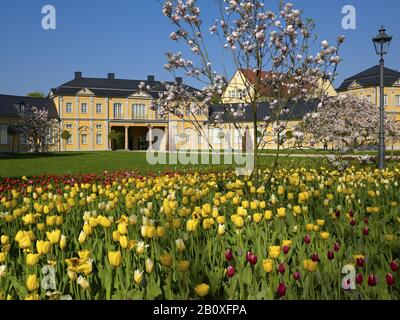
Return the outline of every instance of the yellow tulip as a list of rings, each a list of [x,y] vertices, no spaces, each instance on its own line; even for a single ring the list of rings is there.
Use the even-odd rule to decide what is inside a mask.
[[[119,267],[121,265],[122,261],[122,256],[120,251],[109,251],[108,254],[108,258],[109,262],[112,267]]]
[[[310,272],[315,272],[317,270],[318,264],[318,263],[308,259],[303,261],[303,265],[304,269]]]
[[[286,214],[286,208],[282,207],[280,208],[278,208],[277,211],[277,216],[280,218],[285,218]]]
[[[323,226],[325,224],[325,220],[319,219],[317,219],[317,225],[319,226]]]
[[[86,236],[85,232],[81,231],[78,238],[78,242],[81,244],[85,243],[86,239],[87,236]]]
[[[186,228],[188,232],[192,232],[196,231],[199,221],[198,219],[190,219],[187,221]]]
[[[194,289],[195,293],[200,297],[204,297],[204,296],[208,295],[209,291],[209,285],[203,283],[195,286]]]
[[[278,258],[280,254],[281,248],[280,246],[269,246],[268,256],[272,259],[274,259]]]
[[[159,237],[160,238],[165,236],[166,232],[166,231],[165,227],[161,226],[157,226],[157,231],[156,229],[157,237]]]
[[[264,214],[264,218],[267,220],[271,220],[272,216],[272,211],[270,210],[266,210]]]
[[[39,262],[40,256],[39,254],[28,253],[26,257],[26,264],[29,266],[34,266]]]
[[[135,270],[134,273],[134,280],[137,285],[140,285],[143,279],[143,271]]]
[[[178,262],[177,267],[179,271],[184,272],[188,271],[189,269],[190,264],[189,261],[185,260],[182,260]]]
[[[4,263],[5,262],[7,257],[7,253],[4,252],[0,252],[0,263]]]
[[[51,244],[56,244],[60,242],[61,238],[61,231],[59,230],[55,230],[51,232],[46,232],[46,235]]]
[[[128,238],[125,236],[121,236],[119,239],[120,246],[125,249],[126,247],[127,249],[128,243]]]
[[[60,243],[60,247],[63,251],[65,249],[67,244],[67,240],[66,236],[62,235],[61,236]]]
[[[162,255],[161,254],[160,259],[161,263],[163,266],[170,267],[172,265],[173,259],[172,261],[172,256],[170,254],[166,253]]]
[[[266,273],[270,273],[273,269],[273,260],[271,259],[264,259],[262,263],[263,264],[263,268]]]
[[[39,281],[36,275],[34,274],[32,274],[28,276],[26,280],[26,286],[29,291],[35,291],[39,289]]]
[[[181,239],[177,239],[176,241],[175,239],[176,247],[178,252],[184,252],[186,248],[183,240]]]
[[[51,247],[51,243],[49,241],[45,241],[39,240],[36,243],[36,248],[39,254],[46,254],[50,251]]]
[[[122,235],[124,235],[128,233],[128,227],[127,223],[119,223],[117,228],[118,232]]]
[[[256,214],[253,214],[253,220],[255,223],[259,223],[262,219],[262,214],[258,213],[254,213]]]
[[[82,251],[78,251],[78,255],[80,259],[89,259],[90,257],[90,251],[88,250],[80,250]]]
[[[292,240],[283,240],[282,243],[282,248],[284,246],[291,247],[292,243]]]
[[[8,244],[9,242],[9,236],[5,235],[2,235],[1,238],[1,244],[4,245]]]
[[[145,268],[146,272],[150,274],[151,273],[152,273],[154,269],[154,265],[153,261],[149,258],[148,258],[145,263]]]
[[[224,224],[220,224],[218,225],[217,234],[219,236],[221,236],[225,234],[225,229],[226,229]]]
[[[323,240],[327,240],[328,239],[330,234],[328,233],[330,232],[320,232],[320,235]]]

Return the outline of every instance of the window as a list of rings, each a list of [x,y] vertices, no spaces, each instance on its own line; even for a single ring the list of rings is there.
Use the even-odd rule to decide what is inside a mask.
[[[396,95],[396,106],[400,106],[400,95]]]
[[[67,143],[68,145],[72,145],[73,144],[73,140],[72,136],[73,138],[72,133],[68,139],[67,138]]]
[[[191,134],[191,130],[192,129],[189,128],[185,129],[185,137],[184,141],[185,143],[189,143],[190,142]]]
[[[8,135],[7,130],[8,132],[8,126],[6,125],[1,125],[0,128],[0,144],[4,145],[7,144],[8,144]]]
[[[81,137],[81,141],[82,145],[86,145],[87,143],[87,134],[82,134]]]
[[[113,108],[113,114],[115,119],[121,119],[122,117],[122,104],[120,103],[114,103]]]
[[[87,107],[87,103],[82,103],[81,106],[81,112],[82,114],[86,114],[88,111]]]
[[[133,104],[132,107],[132,118],[135,119],[142,119],[146,118],[146,108],[144,104]]]
[[[367,95],[366,98],[366,99],[370,104],[372,101],[372,96],[371,95]]]
[[[66,113],[72,113],[72,103],[66,103]]]
[[[102,125],[99,123],[97,124],[96,125],[96,129],[102,129]]]
[[[235,96],[235,90],[232,90],[228,92],[228,97],[230,98],[234,98]]]
[[[388,95],[384,95],[384,106],[388,106]]]
[[[66,125],[66,129],[72,129],[73,125],[71,123],[67,123]]]
[[[218,128],[214,128],[213,131],[213,142],[216,143],[222,143],[223,139],[223,132],[222,130]]]
[[[19,139],[20,139],[20,143],[21,145],[25,145],[27,144],[27,140],[25,135],[24,134],[20,134]]]
[[[102,134],[96,134],[96,143],[97,145],[101,145],[102,143]]]
[[[202,145],[203,143],[203,136],[200,132],[198,135],[198,145]]]
[[[239,129],[235,129],[234,132],[234,143],[237,145],[241,145],[242,143],[242,137]]]
[[[96,112],[97,114],[101,114],[102,112],[102,104],[96,104]]]

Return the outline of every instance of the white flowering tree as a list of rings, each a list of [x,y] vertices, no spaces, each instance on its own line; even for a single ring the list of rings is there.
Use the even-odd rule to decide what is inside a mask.
[[[58,141],[58,136],[59,122],[55,119],[49,119],[47,110],[31,106],[24,106],[24,107],[20,114],[20,119],[15,126],[16,131],[20,134],[25,137],[28,144],[31,150],[36,153],[40,153],[47,152],[50,145],[56,144]]]
[[[229,64],[233,63],[237,69],[253,70],[252,83],[245,82],[246,101],[242,107],[251,109],[253,128],[253,137],[264,136],[266,130],[273,125],[276,130],[275,141],[278,145],[277,154],[283,139],[279,135],[283,132],[297,102],[315,98],[323,99],[327,86],[323,85],[334,79],[337,67],[341,59],[337,53],[345,38],[340,36],[332,47],[327,41],[321,41],[321,46],[313,56],[310,52],[315,37],[313,20],[303,18],[303,12],[295,8],[293,4],[281,1],[275,11],[271,7],[270,1],[254,0],[216,0],[219,14],[212,25],[206,26],[201,17],[201,12],[196,0],[163,0],[163,13],[176,28],[170,35],[171,41],[179,41],[187,46],[190,58],[186,58],[182,52],[168,52],[165,68],[176,76],[180,73],[203,84],[203,88],[198,91],[191,91],[183,84],[168,85],[166,94],[161,94],[159,100],[155,101],[153,107],[159,107],[161,115],[171,113],[192,122],[195,128],[206,137],[200,115],[207,115],[210,104],[221,102],[227,83],[227,75],[216,70],[211,58],[208,32],[216,36],[218,41],[229,56]],[[236,128],[241,128],[240,118],[245,113],[239,108],[225,106],[224,115],[229,117]],[[269,102],[270,107],[269,116],[261,120],[259,116],[260,110],[258,106],[260,102]],[[254,139],[254,173],[257,173],[257,156],[260,145],[266,141],[262,139]],[[222,118],[217,115],[214,125]]]
[[[376,107],[366,99],[350,95],[340,95],[335,97],[331,97],[320,103],[316,111],[308,114],[304,118],[303,126],[304,132],[305,142],[312,147],[322,143],[330,143],[334,149],[344,154],[350,152],[377,145],[379,126],[379,113]],[[385,128],[388,139],[385,141],[394,144],[399,138],[399,124],[394,117],[385,116]]]

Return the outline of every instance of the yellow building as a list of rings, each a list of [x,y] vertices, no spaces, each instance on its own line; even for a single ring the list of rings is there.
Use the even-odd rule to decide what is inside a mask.
[[[166,84],[172,84],[172,82],[167,83],[156,81],[154,76],[148,76],[146,80],[130,80],[118,79],[111,73],[105,78],[89,78],[83,77],[81,72],[76,72],[74,79],[52,90],[49,96],[54,102],[58,111],[62,124],[63,129],[71,133],[70,140],[61,143],[61,151],[89,151],[110,150],[116,147],[109,137],[110,131],[120,132],[123,137],[122,149],[129,150],[146,150],[148,146],[147,138],[148,132],[152,137],[152,131],[157,128],[165,133],[163,149],[174,149],[168,143],[170,134],[177,136],[189,126],[186,122],[169,114],[166,118],[160,116],[157,110],[151,110],[151,101],[158,98],[159,94],[166,91]],[[146,90],[139,90],[140,83],[144,83]],[[175,78],[176,83],[181,83],[183,78]]]

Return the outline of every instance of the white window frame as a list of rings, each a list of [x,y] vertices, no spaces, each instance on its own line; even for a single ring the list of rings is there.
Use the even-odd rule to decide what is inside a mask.
[[[132,119],[145,119],[147,118],[146,113],[147,113],[147,109],[145,104],[132,104]]]
[[[73,135],[70,131],[71,134],[69,138],[67,140],[67,145],[72,145],[73,143]]]
[[[96,106],[96,114],[102,114],[102,104],[101,103],[97,103]]]
[[[400,107],[400,95],[396,95],[396,106],[399,107]]]
[[[114,103],[113,106],[113,118],[116,119],[122,119],[123,117],[122,103]]]
[[[97,123],[95,126],[97,130],[101,130],[102,128],[102,124],[101,123]]]
[[[81,113],[83,114],[87,114],[88,112],[88,104],[86,103],[81,103]]]
[[[65,126],[66,129],[72,129],[73,128],[73,124],[71,123],[67,123]]]
[[[66,105],[66,113],[69,114],[73,113],[73,107],[71,102],[67,102]]]
[[[87,145],[87,135],[88,134],[84,133],[82,134],[81,135],[81,144],[83,145]]]
[[[102,142],[102,135],[101,133],[97,133],[96,136],[96,145],[100,145],[104,144]]]
[[[388,106],[388,96],[386,93],[384,96],[384,106]]]

